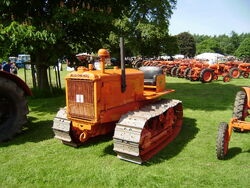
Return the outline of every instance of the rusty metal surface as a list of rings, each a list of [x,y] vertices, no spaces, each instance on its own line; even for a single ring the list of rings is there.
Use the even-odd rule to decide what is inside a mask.
[[[117,124],[115,130],[113,140],[114,138],[114,150],[117,154],[118,158],[129,161],[134,163],[141,164],[143,161],[140,155],[140,147],[139,149],[140,144],[140,140],[142,131],[148,120],[152,118],[160,115],[167,111],[167,110],[176,106],[182,102],[178,100],[162,100],[154,104],[148,105],[139,110],[131,112],[128,113],[122,116],[120,120]]]
[[[67,79],[68,93],[68,114],[72,117],[81,118],[79,119],[93,120],[95,115],[94,112],[94,82],[89,80],[83,80],[69,79],[68,81]]]

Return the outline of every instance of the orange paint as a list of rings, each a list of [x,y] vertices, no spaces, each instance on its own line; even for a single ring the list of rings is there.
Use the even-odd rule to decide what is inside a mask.
[[[172,92],[175,90],[165,90],[165,75],[161,75],[157,76],[155,86],[144,85],[144,74],[142,71],[134,69],[126,69],[126,91],[122,93],[121,86],[121,69],[116,68],[112,69],[98,70],[92,70],[92,66],[89,66],[89,70],[80,67],[77,71],[70,73],[66,78],[66,102],[68,119],[72,121],[72,131],[77,142],[83,142],[92,137],[110,132],[114,130],[115,124],[120,118],[124,114],[130,111],[136,110],[147,104],[154,102],[161,96]],[[104,63],[106,58],[110,56],[104,51],[100,51],[100,57],[102,62]]]

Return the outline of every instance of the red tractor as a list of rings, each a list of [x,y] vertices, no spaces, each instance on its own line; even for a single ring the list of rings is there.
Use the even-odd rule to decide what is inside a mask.
[[[241,72],[242,72],[242,76],[245,78],[248,78],[249,77],[250,69],[250,63],[241,63],[238,67]]]
[[[187,73],[187,79],[191,80],[192,81],[199,81],[199,80],[203,83],[207,83],[211,82],[214,78],[214,75],[212,70],[208,68],[210,66],[207,64],[201,63],[198,63],[194,64],[192,68],[185,71],[187,71],[186,75]]]
[[[29,111],[28,109],[27,102],[25,97],[27,96],[31,96],[32,94],[31,90],[29,88],[23,80],[13,74],[4,71],[0,71],[0,142],[8,140],[12,138],[18,133],[20,133],[23,125],[27,122],[27,115]]]
[[[217,158],[221,160],[222,159],[224,159],[228,152],[228,148],[231,135],[232,135],[232,131],[237,132],[242,132],[248,130],[250,130],[250,122],[246,120],[250,115],[248,111],[250,108],[250,87],[243,87],[243,91],[239,91],[236,96],[234,106],[233,114],[231,119],[229,123],[221,122],[219,125],[218,133],[217,137],[216,150]]]

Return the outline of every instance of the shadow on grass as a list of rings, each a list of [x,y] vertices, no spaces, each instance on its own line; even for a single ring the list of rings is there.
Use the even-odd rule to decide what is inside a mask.
[[[18,145],[23,144],[27,142],[32,142],[36,143],[53,138],[54,136],[54,132],[53,134],[52,127],[53,122],[52,120],[38,121],[34,121],[38,119],[31,117],[28,118],[28,123],[24,126],[22,132],[14,137],[13,140],[5,141],[7,142],[0,143],[0,147],[6,147],[12,145]]]
[[[242,149],[238,147],[232,147],[234,148],[229,148],[228,151],[227,155],[226,155],[224,160],[229,160],[233,158],[237,155],[241,153],[242,153]]]
[[[171,98],[178,99],[183,101],[184,108],[187,108],[195,110],[204,110],[209,111],[220,110],[224,110],[233,106],[234,100],[236,93],[240,90],[240,86],[230,84],[217,81],[212,83],[203,84],[199,82],[176,83],[168,83],[166,84],[166,88],[170,89],[174,89],[177,91],[175,92],[165,96],[164,98]]]
[[[173,157],[177,156],[190,141],[194,139],[199,130],[196,126],[196,120],[194,119],[184,117],[184,120],[183,125],[181,131],[177,137],[167,146],[152,158],[148,161],[143,164],[146,166],[151,166],[151,165],[163,162],[163,161],[171,159]],[[105,148],[104,149],[103,154],[104,152],[103,156],[108,154],[109,155],[116,155],[116,154],[113,150],[113,143]]]
[[[83,145],[79,146],[79,148],[85,148],[90,146],[94,146],[102,143],[105,142],[111,141],[113,138],[114,132],[112,132],[105,135],[102,135],[91,138],[85,142],[84,143]]]
[[[39,116],[40,115],[42,116],[50,114],[55,114],[55,116],[60,107],[61,108],[65,106],[65,95],[63,95],[59,97],[47,98],[40,98],[36,99],[34,98],[30,98],[28,99],[28,103],[30,111],[35,113]]]
[[[63,95],[59,97],[47,98],[35,98],[29,97],[28,99],[28,103],[30,111],[30,114],[28,114],[28,122],[27,124],[23,126],[23,129],[21,133],[17,135],[11,140],[5,141],[7,142],[0,143],[0,147],[6,147],[10,145],[17,145],[22,144],[28,142],[39,142],[50,139],[54,137],[54,134],[52,130],[53,121],[53,117],[59,109],[61,107],[65,106],[65,96]],[[31,116],[34,112],[35,113],[35,117]]]

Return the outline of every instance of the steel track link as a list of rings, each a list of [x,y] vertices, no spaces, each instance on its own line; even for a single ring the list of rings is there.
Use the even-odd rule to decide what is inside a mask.
[[[113,139],[114,141],[114,150],[117,154],[118,158],[139,164],[142,164],[143,161],[140,155],[140,148],[139,150],[140,143],[141,133],[148,120],[154,117],[161,115],[169,109],[174,107],[183,102],[176,100],[162,100],[158,102],[144,107],[140,109],[135,111],[129,112],[121,117],[119,121],[116,125]]]
[[[79,146],[75,143],[73,141],[71,138],[70,133],[70,128],[71,120],[70,122],[67,118],[66,108],[61,108],[57,113],[57,114],[53,121],[53,126],[52,128],[55,135],[54,137],[62,141],[62,143],[70,146],[77,147]]]

